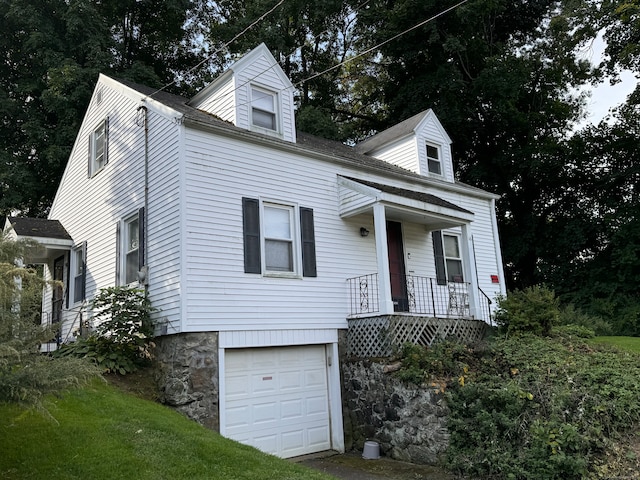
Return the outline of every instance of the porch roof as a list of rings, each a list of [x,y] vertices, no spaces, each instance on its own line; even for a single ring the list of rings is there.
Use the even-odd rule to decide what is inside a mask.
[[[73,239],[58,220],[52,220],[36,218],[22,217],[7,217],[5,224],[4,231],[9,233],[15,240],[22,239],[29,240],[37,242],[42,248],[38,248],[31,252],[32,257],[25,259],[28,263],[40,263],[44,261],[49,257],[53,255],[58,255],[65,251],[69,251],[74,245]]]
[[[344,176],[338,176],[341,201],[340,214],[344,217],[348,217],[363,213],[371,209],[374,203],[379,202],[384,203],[390,218],[394,217],[425,224],[434,229],[446,228],[471,222],[474,218],[474,213],[433,194]]]

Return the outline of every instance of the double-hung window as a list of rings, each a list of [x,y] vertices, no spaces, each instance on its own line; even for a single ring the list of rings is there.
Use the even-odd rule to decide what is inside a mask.
[[[437,283],[443,285],[449,282],[464,282],[463,267],[459,235],[443,233],[435,230],[432,234],[435,262]]]
[[[89,137],[89,151],[88,176],[92,177],[97,173],[103,169],[108,162],[108,118],[106,118],[92,131]]]
[[[260,88],[251,87],[251,116],[252,125],[269,130],[276,131],[278,130],[277,121],[277,94]]]
[[[116,235],[117,257],[116,280],[117,284],[123,284],[127,285],[139,281],[139,273],[142,269],[145,263],[144,242],[144,208],[141,208],[136,214],[126,218],[117,224]]]
[[[276,205],[272,204],[263,204],[263,215],[265,270],[267,272],[288,272],[295,273],[294,254],[295,245],[294,244],[294,208],[289,206]]]
[[[72,250],[71,265],[71,273],[73,281],[73,302],[76,303],[83,301],[86,297],[85,290],[86,292],[86,242]]]
[[[244,267],[246,273],[261,273],[265,275],[297,277],[316,277],[315,235],[314,230],[313,210],[309,208],[271,202],[263,202],[257,199],[249,198],[243,198]]]
[[[430,144],[426,144],[427,165],[429,173],[437,175],[442,175],[442,166],[440,156],[440,151],[439,147]]]

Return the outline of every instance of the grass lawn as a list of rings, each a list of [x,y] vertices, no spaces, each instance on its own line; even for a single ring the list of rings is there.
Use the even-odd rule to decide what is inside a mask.
[[[600,336],[592,339],[591,342],[602,343],[612,345],[617,347],[623,350],[638,353],[640,353],[640,337],[614,336]]]
[[[32,411],[26,411],[14,405],[0,404],[0,479],[153,479],[280,480],[295,479],[328,480],[332,477],[262,453],[254,449],[223,438],[164,406],[126,394],[99,380],[89,386],[67,393],[59,398],[52,398],[47,406],[54,419]]]

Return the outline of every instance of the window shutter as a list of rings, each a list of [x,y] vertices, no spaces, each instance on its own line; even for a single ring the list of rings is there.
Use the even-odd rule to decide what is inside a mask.
[[[63,272],[64,284],[64,300],[66,308],[69,308],[69,291],[70,287],[71,265],[71,261],[70,252],[65,255],[64,265],[63,269],[66,270],[66,278]]]
[[[139,236],[138,241],[138,270],[141,271],[146,263],[145,239],[146,235],[145,228],[145,208],[141,207],[138,212],[138,232]]]
[[[86,297],[86,288],[87,266],[87,243],[88,242],[84,241],[82,247],[82,267],[81,300],[85,301]]]
[[[313,209],[302,207],[300,209],[301,239],[302,249],[303,275],[305,277],[317,277],[315,242],[314,224]]]
[[[92,163],[93,147],[94,133],[93,131],[89,134],[88,141],[88,162],[87,167],[88,178],[91,178],[92,172]]]
[[[441,231],[433,231],[432,236],[434,252],[436,275],[437,285],[446,285],[447,281],[445,264],[445,260],[443,248],[442,235]]]
[[[243,226],[244,248],[244,269],[245,273],[261,273],[260,233],[260,222],[259,203],[258,199],[242,198],[243,212]]]
[[[116,238],[115,271],[115,284],[116,286],[121,284],[121,274],[120,270],[121,262],[121,255],[120,251],[121,247],[121,240],[120,236],[121,227],[121,223],[118,221],[116,225]]]
[[[109,117],[106,117],[104,121],[104,165],[107,165],[109,160],[108,150],[109,142]]]

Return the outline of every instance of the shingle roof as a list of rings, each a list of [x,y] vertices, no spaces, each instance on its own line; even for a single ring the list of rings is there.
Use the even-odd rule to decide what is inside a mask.
[[[422,119],[429,114],[430,110],[426,110],[415,115],[361,142],[355,147],[358,152],[363,154],[374,150],[380,146],[413,133],[415,129]]]
[[[344,176],[346,177],[343,177],[353,181],[379,190],[383,192],[392,194],[434,205],[451,209],[461,212],[472,214],[472,212],[456,205],[441,198],[431,194],[396,187]]]
[[[322,138],[306,133],[297,131],[296,135],[297,140],[295,145],[308,151],[331,156],[337,160],[344,159],[350,163],[412,178],[423,182],[428,180],[432,183],[436,183],[445,188],[451,184],[447,182],[428,179],[417,173],[390,163],[362,153],[359,147],[354,148],[335,141]],[[214,115],[188,105],[189,99],[125,80],[116,80],[119,82],[183,114],[185,118],[207,125],[207,124],[235,132],[252,135],[264,138],[270,142],[281,143],[285,146],[290,146],[291,143],[258,133],[246,131]],[[385,143],[388,136],[396,136],[410,133],[417,125],[431,110],[426,110],[375,136],[358,145],[368,144],[366,150],[377,142]],[[487,191],[459,182],[454,184],[487,196]]]
[[[23,236],[61,239],[68,240],[72,240],[72,238],[58,220],[52,220],[36,218],[22,217],[9,217],[8,219],[16,234]]]

